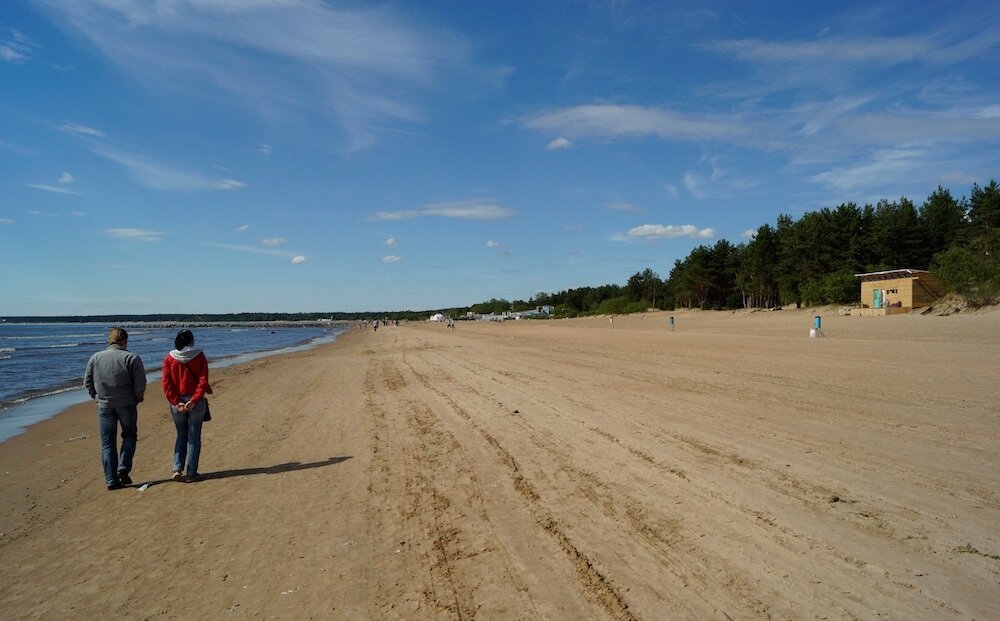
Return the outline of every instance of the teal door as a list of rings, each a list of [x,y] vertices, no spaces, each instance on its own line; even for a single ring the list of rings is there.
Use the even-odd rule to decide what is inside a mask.
[[[873,308],[881,308],[882,295],[882,291],[878,289],[874,289],[873,294]]]

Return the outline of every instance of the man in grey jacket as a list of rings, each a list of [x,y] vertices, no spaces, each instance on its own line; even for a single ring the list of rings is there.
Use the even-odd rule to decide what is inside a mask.
[[[111,329],[108,339],[109,346],[104,350],[93,355],[86,366],[84,385],[92,399],[97,399],[103,464],[107,488],[112,491],[133,483],[129,476],[136,447],[137,435],[137,404],[143,400],[146,383],[145,369],[139,356],[127,350],[128,333],[121,326]],[[122,448],[119,455],[116,444],[117,423],[121,423]]]

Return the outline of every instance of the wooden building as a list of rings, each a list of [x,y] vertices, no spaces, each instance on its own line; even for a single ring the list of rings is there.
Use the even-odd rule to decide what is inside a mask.
[[[915,308],[927,307],[944,294],[944,280],[938,276],[924,270],[906,269],[898,269],[854,275],[861,280],[861,291],[862,315],[884,315],[910,312]]]

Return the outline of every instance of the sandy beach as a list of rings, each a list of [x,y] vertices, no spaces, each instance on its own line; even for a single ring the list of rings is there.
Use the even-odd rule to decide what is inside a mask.
[[[0,619],[720,619],[997,619],[1000,599],[1000,313],[874,318],[823,316],[824,338],[808,338],[813,312],[725,313],[677,312],[674,332],[667,329],[669,313],[537,322],[422,324],[348,332],[331,345],[214,371],[213,421],[206,424],[201,464],[207,480],[192,485],[168,481],[174,432],[159,386],[153,383],[141,408],[133,488],[104,490],[95,406],[85,403],[0,444]]]

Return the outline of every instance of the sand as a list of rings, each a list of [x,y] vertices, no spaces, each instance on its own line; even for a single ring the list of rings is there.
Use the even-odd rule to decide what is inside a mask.
[[[671,333],[666,313],[563,321],[400,326],[348,333],[331,345],[214,372],[213,421],[205,426],[201,483],[169,483],[173,428],[157,385],[142,405],[133,489],[104,490],[95,409],[91,403],[70,410],[0,445],[0,619],[900,619],[997,619],[1000,599],[1000,313],[874,318],[824,316],[824,338],[808,339],[812,312],[678,313]]]

